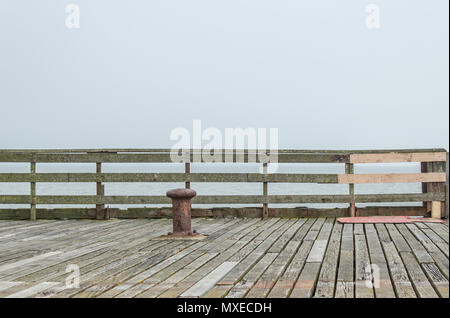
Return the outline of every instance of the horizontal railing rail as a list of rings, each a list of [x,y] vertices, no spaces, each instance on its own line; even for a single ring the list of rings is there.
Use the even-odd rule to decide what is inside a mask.
[[[170,153],[174,149],[166,148],[153,148],[149,149],[141,148],[106,148],[104,149],[0,149],[0,153]],[[272,150],[272,152],[281,153],[319,153],[353,154],[400,153],[413,153],[436,152],[441,152],[445,153],[447,150],[443,148],[424,148],[420,149],[394,149],[346,150],[309,150],[287,149],[282,149]],[[223,152],[242,153],[255,153],[261,151],[257,149],[227,149],[215,149]],[[203,153],[204,149],[183,149],[183,151],[187,151],[192,153],[197,152]]]
[[[184,150],[177,153],[188,154],[184,157],[185,173],[102,173],[102,163],[172,163],[171,149],[102,149],[42,150],[8,149],[0,151],[0,162],[21,163],[30,163],[30,173],[0,173],[0,183],[30,183],[30,195],[5,195],[0,193],[0,204],[30,204],[30,219],[36,219],[36,204],[57,205],[71,204],[78,205],[96,205],[96,217],[102,219],[107,217],[105,205],[170,204],[170,199],[164,196],[149,195],[143,196],[104,196],[104,183],[175,182],[183,182],[189,188],[191,182],[203,182],[224,183],[228,182],[259,183],[263,185],[262,195],[200,195],[192,200],[193,204],[262,204],[262,216],[268,217],[268,204],[343,203],[349,203],[349,215],[356,215],[356,203],[407,202],[423,202],[424,213],[430,212],[434,215],[443,215],[448,217],[448,173],[447,168],[448,154],[445,149],[369,150],[286,150],[267,151],[267,154],[276,155],[276,159],[279,164],[299,163],[325,163],[345,165],[345,174],[266,173],[190,173],[190,164],[196,162],[204,162],[201,150]],[[348,194],[297,195],[299,194],[270,195],[268,189],[269,183],[297,183],[342,184],[348,185]],[[36,190],[36,183],[97,183],[97,195],[37,195]],[[380,194],[355,194],[354,185],[371,183],[422,183],[422,193]],[[376,163],[407,163],[409,162],[421,163],[421,173],[398,173],[354,174],[354,165]],[[96,173],[38,173],[35,166],[39,163],[96,163]],[[214,156],[215,162],[229,162],[230,158],[235,162],[254,162],[258,150],[233,150],[221,149],[221,156]],[[267,162],[258,161],[266,169]]]
[[[199,204],[248,204],[271,203],[348,203],[353,197],[349,195],[327,195],[271,195],[267,196],[259,195],[205,195],[196,197],[192,199],[192,203]],[[136,204],[170,204],[171,200],[165,196],[118,196],[74,195],[69,196],[57,195],[40,195],[34,197],[35,204]],[[362,194],[353,196],[356,202],[365,203],[394,202],[412,202],[435,201],[445,201],[445,193],[412,193],[408,194]],[[34,198],[29,195],[5,195],[0,197],[0,204],[31,204]]]

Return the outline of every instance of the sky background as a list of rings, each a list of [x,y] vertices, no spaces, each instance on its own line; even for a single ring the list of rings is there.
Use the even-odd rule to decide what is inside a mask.
[[[0,148],[31,148],[170,147],[175,143],[168,138],[173,128],[182,127],[192,130],[193,119],[202,120],[203,127],[232,128],[279,128],[279,148],[314,149],[348,149],[449,147],[449,2],[445,0],[395,0],[373,1],[380,9],[381,29],[367,29],[365,7],[372,1],[298,0],[170,0],[148,1],[84,0],[62,1],[1,0],[0,5]],[[70,3],[79,4],[81,28],[67,29],[65,6]]]

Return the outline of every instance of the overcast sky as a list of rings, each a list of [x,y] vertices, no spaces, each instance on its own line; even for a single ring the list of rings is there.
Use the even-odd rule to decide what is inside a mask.
[[[192,130],[192,120],[201,120],[204,128],[278,128],[280,148],[312,149],[449,147],[449,41],[449,0],[384,0],[363,1],[309,0],[143,0],[139,1],[113,0],[27,0],[1,0],[0,6],[0,148],[170,147],[174,142],[169,139],[172,128],[183,127]],[[380,7],[380,29],[369,29],[366,24],[366,6],[372,2]],[[66,27],[66,6],[70,3],[78,4],[80,9],[80,29]]]

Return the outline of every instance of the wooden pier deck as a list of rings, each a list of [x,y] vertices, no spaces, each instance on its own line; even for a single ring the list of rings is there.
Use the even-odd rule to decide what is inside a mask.
[[[205,241],[172,241],[155,239],[171,230],[171,219],[129,219],[101,221],[81,220],[0,221],[0,297],[302,297],[370,298],[399,297],[449,297],[449,224],[416,223],[412,224],[342,225],[333,218],[267,219],[224,218],[220,219],[197,218],[192,220],[194,229],[209,236]],[[79,288],[67,288],[66,283],[76,284],[77,267],[80,273]]]

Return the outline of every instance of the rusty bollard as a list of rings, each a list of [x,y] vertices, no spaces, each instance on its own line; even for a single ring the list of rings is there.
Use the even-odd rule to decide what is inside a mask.
[[[191,199],[196,196],[196,191],[189,189],[172,189],[165,194],[172,199],[173,221],[173,232],[168,234],[166,238],[193,239],[201,239],[206,237],[192,230],[191,223]]]

